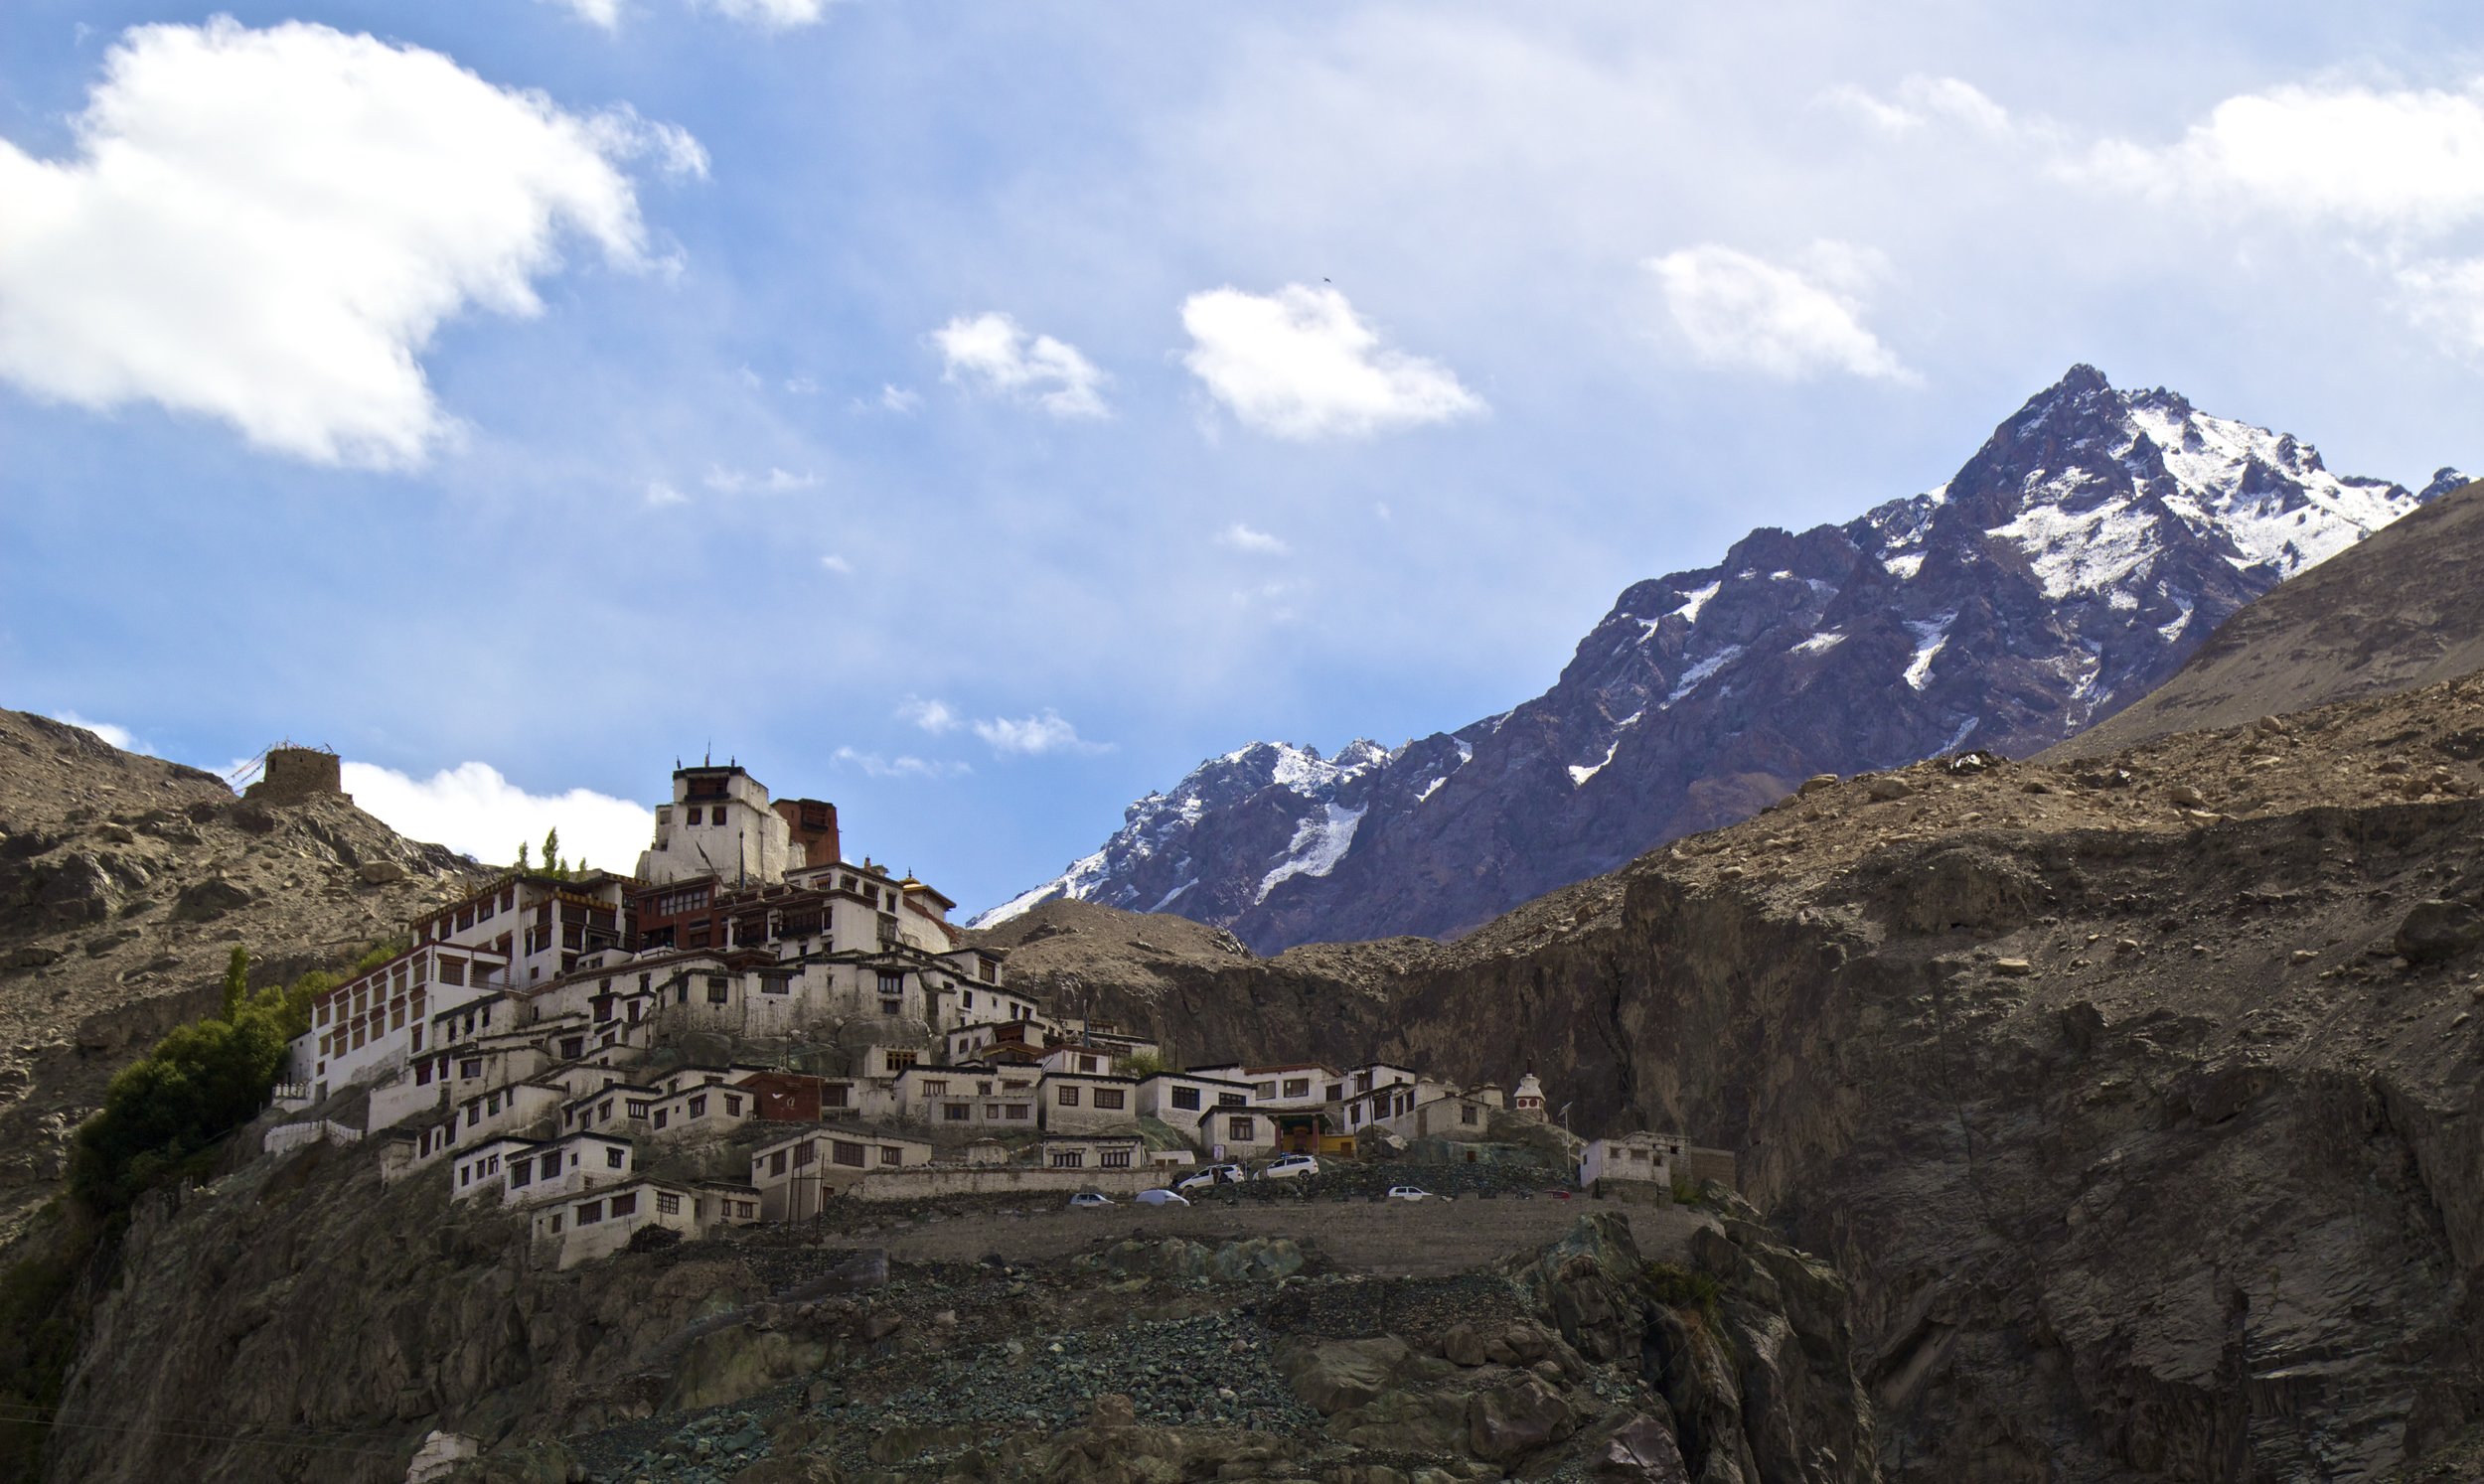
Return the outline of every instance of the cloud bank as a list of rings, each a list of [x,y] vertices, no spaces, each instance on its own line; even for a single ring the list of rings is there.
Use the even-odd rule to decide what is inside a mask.
[[[521,840],[537,852],[547,829],[558,828],[564,857],[627,873],[653,838],[653,812],[648,806],[578,788],[556,795],[530,795],[486,763],[470,761],[422,780],[374,764],[346,761],[342,766],[343,784],[358,806],[408,838],[442,844],[493,865],[514,861]]]

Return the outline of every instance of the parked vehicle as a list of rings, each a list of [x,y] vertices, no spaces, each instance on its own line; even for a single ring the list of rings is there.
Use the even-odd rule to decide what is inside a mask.
[[[1099,1192],[1087,1191],[1074,1194],[1067,1203],[1071,1209],[1090,1209],[1108,1207],[1114,1204],[1108,1197]]]
[[[1392,1186],[1386,1193],[1387,1200],[1417,1202],[1426,1200],[1443,1199],[1420,1187],[1408,1185]]]
[[[1263,1180],[1292,1178],[1309,1175],[1319,1175],[1320,1168],[1316,1156],[1305,1154],[1284,1155],[1261,1170],[1256,1177]]]
[[[1172,1189],[1182,1192],[1203,1189],[1227,1183],[1240,1183],[1245,1177],[1244,1169],[1238,1164],[1219,1164],[1208,1166],[1176,1182]]]
[[[1189,1201],[1172,1188],[1139,1191],[1134,1198],[1137,1203],[1150,1206],[1189,1206]]]
[[[1550,1198],[1563,1201],[1567,1201],[1573,1198],[1573,1194],[1570,1190],[1557,1188],[1548,1188],[1542,1193]]]

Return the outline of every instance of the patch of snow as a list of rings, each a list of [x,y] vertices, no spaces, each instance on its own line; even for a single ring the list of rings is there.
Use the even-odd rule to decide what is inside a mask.
[[[1884,558],[1883,565],[1885,570],[1902,581],[1913,580],[1920,571],[1926,559],[1926,553],[1918,551],[1900,554]]]
[[[1821,631],[1813,634],[1791,647],[1791,653],[1810,654],[1824,653],[1842,643],[1848,637],[1842,633],[1830,631]]]
[[[2194,613],[2194,605],[2188,602],[2180,602],[2178,617],[2158,627],[2157,631],[2162,639],[2169,643],[2177,641],[2190,624]]]
[[[1668,616],[1680,616],[1689,623],[1696,624],[1703,609],[1721,590],[1722,584],[1721,579],[1684,595],[1684,602]]]
[[[1770,578],[1774,581],[1791,580],[1794,574],[1789,570],[1780,570],[1771,573]]]
[[[1264,902],[1274,887],[1299,874],[1324,878],[1348,850],[1365,810],[1361,808],[1347,810],[1328,802],[1321,815],[1308,817],[1298,827],[1288,846],[1288,855],[1260,881],[1254,903]]]
[[[1442,775],[1431,780],[1415,795],[1416,803],[1421,803],[1428,800],[1448,779],[1448,775]]]
[[[1958,614],[1952,610],[1928,621],[1907,621],[1906,626],[1916,639],[1916,649],[1903,676],[1907,684],[1916,691],[1922,691],[1928,683],[1934,662],[1945,646],[1949,630]]]
[[[1993,537],[2012,540],[2026,553],[2048,599],[2058,602],[2075,594],[2099,591],[2113,585],[2149,561],[2159,549],[2156,523],[2130,500],[2108,501],[2076,513],[2054,503],[2031,504],[2012,521],[1986,531]]]
[[[1723,668],[1741,657],[1745,647],[1738,645],[1729,645],[1684,670],[1663,703],[1668,706],[1682,699]]]
[[[1163,897],[1155,904],[1146,910],[1150,913],[1161,913],[1175,900],[1195,887],[1197,883],[1195,879],[1183,883]]]
[[[1582,786],[1608,766],[1618,753],[1621,738],[1617,737],[1601,761],[1589,766],[1571,765],[1567,770],[1574,788]]]
[[[1979,723],[1980,717],[1971,716],[1965,720],[1940,749],[1937,756],[1954,752]]]

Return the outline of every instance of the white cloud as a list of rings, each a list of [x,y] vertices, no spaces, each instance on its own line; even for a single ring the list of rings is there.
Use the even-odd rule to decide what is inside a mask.
[[[1048,706],[1041,714],[1018,719],[1001,718],[978,720],[972,724],[976,734],[998,754],[1038,755],[1066,751],[1091,753],[1109,750],[1109,744],[1099,744],[1080,738],[1072,724]]]
[[[2484,222],[2484,82],[2462,91],[2296,84],[2226,98],[2175,142],[2161,147],[2111,139],[2056,167],[2066,177],[2133,192],[2145,197],[2248,212],[2300,225],[2338,227],[2353,254],[2392,273],[2402,314],[2455,352],[2484,354],[2484,256],[2422,256],[2424,248]]]
[[[1904,78],[1891,98],[1883,99],[1854,84],[1840,84],[1820,94],[1821,102],[1847,110],[1882,132],[1892,135],[1908,135],[1936,120],[1957,123],[1975,132],[1998,138],[2012,133],[2014,125],[2008,110],[1970,83],[1958,78],[1914,74]]]
[[[543,0],[567,10],[580,19],[607,31],[617,30],[620,19],[619,0]]]
[[[1183,363],[1244,425],[1276,437],[1297,440],[1360,436],[1475,415],[1485,404],[1437,362],[1381,347],[1379,338],[1335,288],[1289,284],[1272,295],[1255,295],[1229,286],[1193,294],[1182,304],[1182,325],[1194,342]]]
[[[765,494],[783,494],[814,488],[821,483],[820,476],[808,471],[798,474],[774,466],[760,473],[730,469],[719,465],[710,467],[702,482],[708,490],[724,494],[760,493]]]
[[[650,481],[646,491],[645,501],[648,506],[658,508],[677,506],[687,503],[688,497],[676,487],[663,480]]]
[[[958,316],[931,335],[945,362],[944,380],[976,386],[1030,401],[1053,416],[1063,418],[1100,418],[1109,414],[1100,389],[1108,377],[1073,346],[1047,335],[1028,335],[1008,313],[988,312],[971,317]]]
[[[851,576],[854,569],[851,561],[843,555],[834,552],[821,555],[820,564],[824,570],[843,576]]]
[[[1275,535],[1258,530],[1242,522],[1236,521],[1217,533],[1216,542],[1231,549],[1255,554],[1286,555],[1290,549],[1287,543]]]
[[[700,0],[706,7],[728,17],[752,23],[765,29],[776,30],[789,29],[817,23],[823,16],[828,0]]]
[[[817,394],[822,389],[818,380],[806,375],[798,375],[786,379],[783,383],[784,390],[789,393],[799,395]]]
[[[115,724],[87,719],[73,711],[64,710],[50,713],[51,719],[89,731],[111,746],[123,751],[145,753],[152,751],[149,747],[135,738],[127,728]]]
[[[899,706],[896,713],[899,717],[934,735],[944,734],[955,730],[965,723],[950,706],[936,698],[928,699],[909,696]]]
[[[2110,140],[2063,168],[2074,176],[2131,187],[2156,196],[2182,195],[2245,203],[2285,217],[2332,220],[2377,232],[2430,235],[2484,219],[2484,86],[2461,92],[2292,85],[2227,98],[2174,144],[2159,147]]]
[[[577,788],[558,795],[534,795],[515,785],[488,764],[470,761],[422,780],[373,764],[346,761],[342,766],[343,784],[358,806],[409,838],[442,844],[494,865],[513,861],[521,840],[538,852],[546,830],[559,829],[563,857],[627,873],[653,838],[653,813],[647,806]]]
[[[970,774],[973,768],[961,761],[929,760],[909,755],[890,757],[860,751],[850,746],[840,746],[831,756],[833,761],[859,769],[870,778],[922,778],[933,779]]]
[[[1785,379],[1801,379],[1826,371],[1909,381],[1915,377],[1861,322],[1854,289],[1874,268],[1872,255],[1844,244],[1822,241],[1805,253],[1801,267],[1774,263],[1737,249],[1713,243],[1682,249],[1648,260],[1646,266],[1656,276],[1671,318],[1698,360],[1716,365],[1741,367]]]
[[[522,317],[542,312],[533,280],[558,267],[561,236],[574,232],[622,267],[650,266],[638,204],[618,162],[647,154],[674,168],[704,159],[690,136],[621,111],[594,119],[563,112],[542,94],[497,87],[439,54],[299,22],[253,31],[222,17],[200,26],[148,25],[123,33],[75,124],[76,151],[58,162],[0,146],[0,375],[39,397],[98,410],[142,400],[231,422],[254,445],[319,462],[398,468],[419,463],[455,426],[430,393],[419,359],[441,322],[473,308]]]
[[[920,407],[922,399],[920,394],[910,389],[900,388],[890,383],[883,383],[878,401],[880,407],[884,410],[902,415],[911,414]]]

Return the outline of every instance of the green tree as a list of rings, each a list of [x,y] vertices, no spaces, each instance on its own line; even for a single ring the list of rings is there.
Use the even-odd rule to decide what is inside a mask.
[[[249,960],[246,949],[236,944],[231,951],[222,989],[221,1018],[230,1023],[235,1018],[248,996],[248,979]]]
[[[522,840],[518,853],[515,868],[522,873],[530,870],[530,845]]]
[[[556,875],[561,874],[562,870],[559,854],[558,829],[554,826],[548,830],[543,844],[543,858],[544,871]]]

